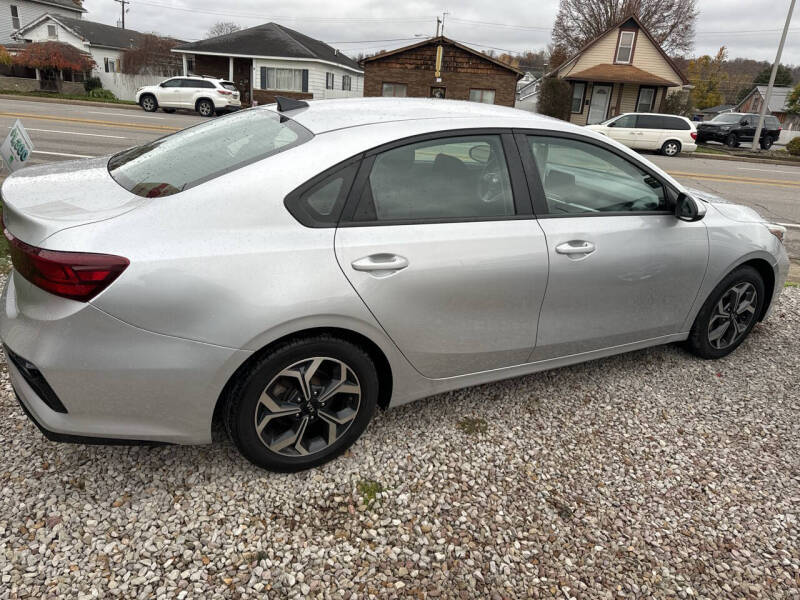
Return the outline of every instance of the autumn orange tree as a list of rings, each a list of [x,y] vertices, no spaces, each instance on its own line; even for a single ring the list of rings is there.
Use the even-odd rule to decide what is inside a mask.
[[[25,46],[13,59],[14,64],[32,69],[49,70],[68,70],[80,72],[90,71],[96,64],[91,56],[68,44],[49,41],[32,43]]]
[[[12,58],[4,46],[0,45],[0,65],[11,66],[12,62]]]

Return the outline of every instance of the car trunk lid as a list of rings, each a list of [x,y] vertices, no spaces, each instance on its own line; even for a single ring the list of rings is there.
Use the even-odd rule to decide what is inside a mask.
[[[24,242],[36,245],[61,230],[109,219],[130,211],[146,203],[148,199],[132,193],[119,186],[110,175],[107,168],[108,157],[85,160],[61,162],[26,168],[13,174],[2,184],[3,217],[5,225],[12,234]]]

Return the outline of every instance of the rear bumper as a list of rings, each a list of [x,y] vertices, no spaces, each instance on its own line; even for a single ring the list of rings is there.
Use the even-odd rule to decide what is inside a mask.
[[[211,421],[216,403],[227,380],[251,353],[154,333],[131,326],[90,305],[59,299],[36,288],[15,274],[11,275],[0,299],[0,336],[11,351],[31,364],[41,373],[66,412],[56,410],[42,397],[40,388],[10,359],[8,366],[11,382],[26,412],[50,439],[102,443],[129,443],[138,441],[180,443],[208,443],[211,438]],[[18,302],[18,296],[24,297],[24,311]]]

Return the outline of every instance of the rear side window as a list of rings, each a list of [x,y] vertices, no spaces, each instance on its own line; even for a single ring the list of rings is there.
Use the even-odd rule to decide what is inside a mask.
[[[391,149],[376,156],[354,216],[355,221],[408,221],[505,217],[515,214],[514,199],[500,135],[476,135],[430,140]]]
[[[212,81],[184,79],[183,82],[182,87],[187,88],[197,88],[212,89],[216,88],[215,87]]]
[[[285,205],[291,214],[305,226],[318,228],[323,227],[331,227],[337,224],[347,196],[349,192],[358,167],[358,161],[352,161],[346,165],[339,165],[306,183],[288,195],[285,201]]]
[[[208,122],[120,153],[111,158],[108,165],[109,171],[116,182],[126,189],[142,197],[159,197],[172,195],[310,140],[313,134],[292,120],[265,109],[257,109],[235,113],[225,118]]]
[[[653,115],[638,115],[637,120],[637,128],[646,129],[665,129],[664,122],[663,118],[659,116]]]
[[[232,82],[228,81],[221,81],[220,84],[224,89],[231,91],[238,91],[236,87]]]
[[[691,130],[690,124],[682,119],[677,117],[672,117],[666,116],[662,117],[664,124],[664,128],[670,130]]]

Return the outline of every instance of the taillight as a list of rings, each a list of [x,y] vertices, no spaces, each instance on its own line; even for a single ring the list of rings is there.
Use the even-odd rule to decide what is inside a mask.
[[[113,255],[89,253],[54,251],[33,246],[19,240],[4,227],[4,234],[9,243],[9,251],[14,269],[23,277],[38,287],[52,294],[77,301],[87,302],[96,296],[113,282],[129,266],[129,259]]]
[[[695,140],[697,139],[697,133],[695,132],[691,132],[690,134],[692,139]]]
[[[222,95],[232,95],[233,93],[233,92],[226,90],[221,89],[217,89],[217,92]]]

